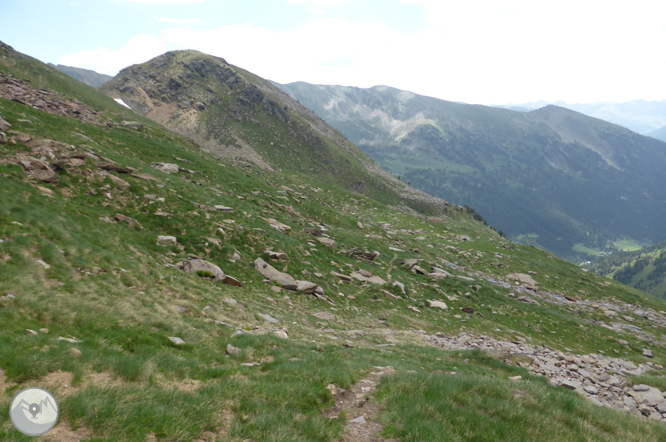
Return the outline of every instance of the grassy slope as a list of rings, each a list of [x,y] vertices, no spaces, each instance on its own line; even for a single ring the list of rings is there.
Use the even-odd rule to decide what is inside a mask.
[[[331,441],[339,436],[346,417],[331,421],[320,412],[333,403],[326,384],[349,387],[375,365],[393,365],[398,374],[381,382],[379,399],[388,407],[386,432],[404,440],[533,440],[547,433],[549,440],[664,440],[664,427],[591,405],[571,392],[555,388],[517,368],[505,366],[476,352],[448,352],[421,346],[413,329],[456,334],[462,330],[510,340],[512,330],[534,342],[581,353],[618,351],[624,358],[643,362],[642,342],[589,323],[610,320],[605,315],[546,304],[537,307],[515,301],[507,292],[478,278],[474,283],[451,277],[436,283],[402,269],[395,261],[416,256],[432,263],[439,257],[464,265],[470,273],[483,272],[500,277],[510,272],[533,270],[543,288],[593,299],[616,299],[664,311],[664,303],[613,282],[607,286],[602,279],[531,247],[518,245],[512,250],[500,249],[498,235],[461,212],[450,213],[441,224],[396,212],[383,204],[299,174],[268,173],[251,167],[237,168],[218,163],[186,139],[150,126],[142,132],[80,123],[0,99],[0,113],[16,130],[81,146],[73,131],[93,139],[86,143],[96,153],[154,176],[154,182],[121,175],[131,186],[125,190],[85,172],[95,164],[58,172],[59,182],[52,198],[35,188],[18,165],[0,165],[0,296],[0,367],[8,379],[0,381],[0,407],[6,408],[12,395],[24,386],[47,385],[60,399],[61,421],[92,436],[114,440],[143,440],[150,434],[165,440],[190,440],[220,431],[225,440]],[[290,292],[274,293],[250,264],[268,248],[287,252],[288,262],[275,264],[278,268],[320,284],[335,304]],[[206,258],[246,283],[243,288],[215,284],[164,265],[185,259],[190,252]],[[329,275],[330,271],[349,273],[351,267],[405,283],[410,300],[387,299],[378,287],[342,282]],[[327,249],[302,230],[319,222],[326,223],[339,248]],[[176,162],[201,174],[168,176],[149,167],[155,161]],[[382,253],[373,264],[353,259],[340,252],[355,245]],[[99,220],[103,216],[113,218],[119,212],[140,221],[143,231]],[[6,413],[0,416],[0,438],[28,440],[12,428]],[[287,235],[270,228],[259,216],[276,218],[294,227]],[[30,150],[21,143],[0,145],[0,157]],[[156,236],[175,235],[182,248],[156,246]],[[234,207],[235,213],[204,212],[193,203]],[[443,299],[453,310],[446,312],[428,308],[425,299]],[[233,324],[251,333],[231,338],[234,329],[216,325],[215,320]],[[458,309],[469,305],[482,314],[455,319]],[[528,379],[518,389],[505,378],[517,373]],[[337,316],[335,321],[324,321],[311,315],[325,310]],[[279,319],[279,325],[268,324],[256,314],[268,313]],[[505,268],[487,266],[501,250]],[[242,349],[240,356],[225,355],[227,342]],[[182,348],[169,343],[168,336],[179,336],[187,342]],[[287,185],[304,196],[286,196],[278,187]],[[273,336],[273,329],[287,329],[289,340]],[[302,216],[287,212],[276,204],[292,205]],[[49,332],[31,336],[24,331],[47,327]],[[458,242],[453,234],[468,234],[473,241]],[[74,345],[58,340],[59,336],[81,339]],[[656,362],[666,363],[666,355],[655,349]],[[173,214],[169,219],[154,216],[157,209]],[[628,349],[616,343],[619,336],[630,341]],[[394,235],[378,226],[390,221]],[[344,348],[342,341],[352,338],[355,348]],[[440,370],[456,370],[456,377],[442,375]],[[362,335],[353,339],[348,330],[360,330]],[[80,357],[72,357],[72,346],[82,351]],[[407,310],[408,305],[419,307],[421,314]],[[242,259],[228,260],[237,249]],[[450,302],[442,292],[460,297]],[[166,199],[155,203],[146,194]],[[665,335],[662,329],[654,330],[657,339]],[[250,362],[264,362],[259,366],[240,366]],[[407,252],[391,252],[390,245]],[[470,251],[470,259],[457,251]]]

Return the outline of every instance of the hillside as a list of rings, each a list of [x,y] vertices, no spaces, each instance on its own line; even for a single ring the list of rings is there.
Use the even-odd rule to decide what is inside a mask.
[[[60,403],[60,423],[44,440],[205,441],[465,440],[658,442],[666,439],[664,365],[666,361],[666,302],[590,273],[531,246],[510,243],[465,212],[452,207],[440,217],[427,217],[389,205],[303,172],[219,159],[214,152],[125,108],[88,87],[5,46],[0,71],[0,407],[7,409],[14,394],[31,385],[49,389]],[[0,440],[32,440],[13,429],[6,412],[0,415]]]
[[[155,58],[143,64],[126,68],[99,90],[112,97],[121,99],[137,112],[197,142],[217,157],[250,162],[264,169],[300,172],[382,201],[436,214],[446,209],[446,203],[408,186],[386,173],[368,157],[333,128],[270,83],[240,68],[230,65],[223,59],[194,51],[173,51]]]
[[[662,298],[666,298],[666,242],[654,246],[631,252],[627,251],[618,252],[596,261],[590,266],[590,270],[600,275],[610,277],[620,282]]]
[[[58,64],[58,65],[49,64],[65,74],[89,86],[96,88],[101,86],[113,78],[112,76],[98,73],[92,70],[62,65]]]
[[[650,132],[646,133],[646,136],[649,136],[656,139],[666,142],[666,126],[660,128]]]
[[[666,177],[661,171],[666,169],[666,144],[637,134],[615,125],[555,106],[549,106],[527,113],[490,107],[449,102],[383,86],[366,89],[293,83],[280,87],[340,131],[388,171],[419,189],[453,203],[472,207],[493,226],[514,240],[539,246],[575,262],[592,259],[600,253],[616,250],[618,240],[629,240],[636,245],[658,243],[666,239],[663,223],[666,206],[657,202],[666,200]]]

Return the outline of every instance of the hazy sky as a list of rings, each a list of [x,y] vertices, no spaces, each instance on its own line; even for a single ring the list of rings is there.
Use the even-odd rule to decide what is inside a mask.
[[[482,104],[519,103],[538,100],[592,103],[601,101],[666,100],[666,1],[632,1],[410,0],[9,0],[0,0],[0,40],[43,61],[87,68],[112,75],[128,65],[140,63],[171,49],[195,49],[217,56],[268,79],[283,83],[299,81],[321,84],[337,84],[366,87],[382,84],[448,100]]]

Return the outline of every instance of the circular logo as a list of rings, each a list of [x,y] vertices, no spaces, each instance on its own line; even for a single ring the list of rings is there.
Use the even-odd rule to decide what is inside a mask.
[[[30,387],[22,390],[14,396],[10,404],[10,416],[12,423],[17,430],[26,435],[31,436],[39,436],[44,434],[51,430],[57,423],[59,415],[59,407],[57,402],[50,392],[42,388]]]

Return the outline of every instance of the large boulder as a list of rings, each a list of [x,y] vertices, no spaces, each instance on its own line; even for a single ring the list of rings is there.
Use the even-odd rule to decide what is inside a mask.
[[[285,273],[280,272],[260,258],[257,258],[254,262],[255,269],[267,279],[277,284],[286,289],[293,290],[297,290],[297,283],[295,279],[291,276]]]
[[[180,169],[178,165],[177,164],[169,163],[152,163],[152,167],[163,172],[168,173],[166,174],[178,173]]]
[[[633,397],[633,398],[637,404],[646,404],[650,406],[656,406],[664,401],[664,397],[661,392],[661,391],[655,388],[644,385],[635,385],[632,389],[628,391],[628,394]]]
[[[508,275],[507,274],[507,278],[513,279],[518,281],[524,284],[534,285],[538,285],[538,284],[530,275],[521,273],[512,273]]]
[[[219,266],[202,259],[192,259],[192,260],[184,262],[178,264],[176,267],[188,273],[197,273],[201,275],[205,275],[210,274],[213,278],[215,282],[225,282],[226,276]]]

